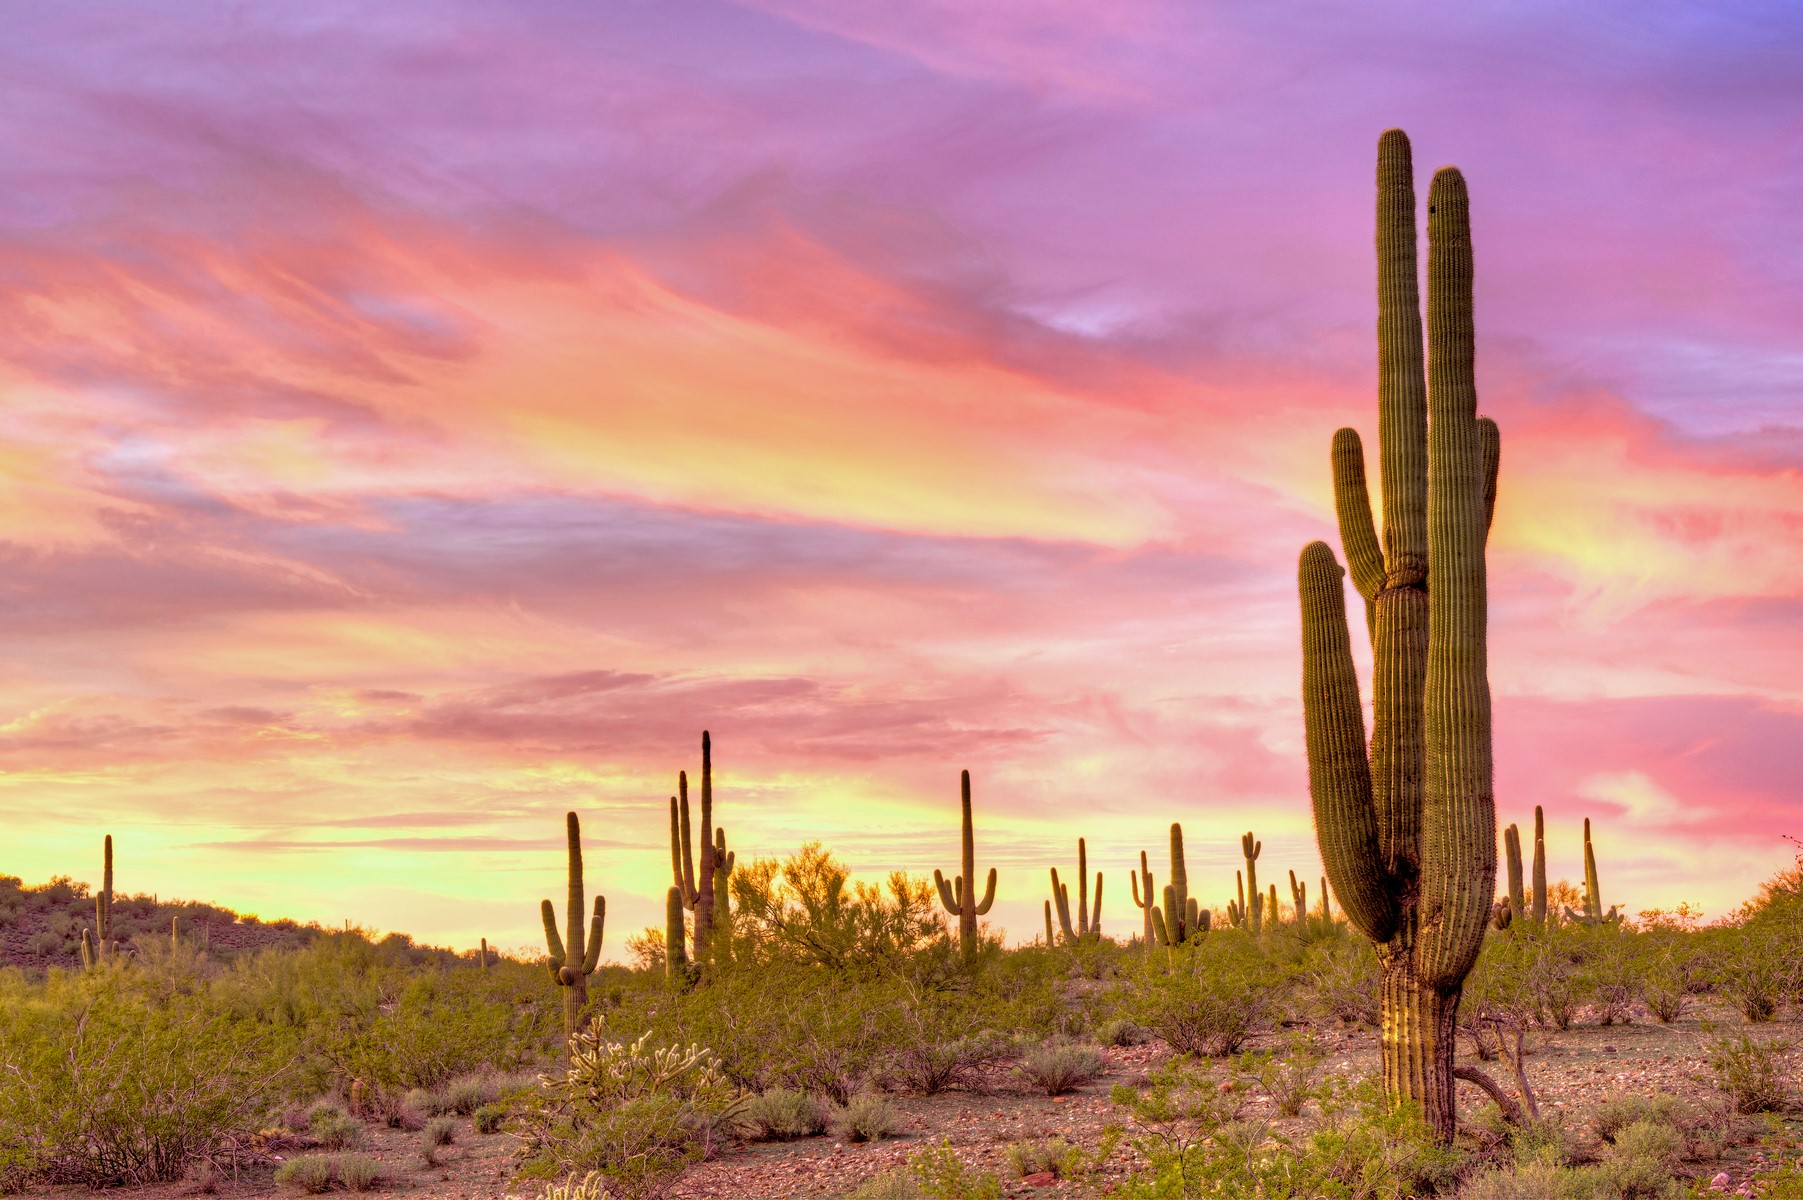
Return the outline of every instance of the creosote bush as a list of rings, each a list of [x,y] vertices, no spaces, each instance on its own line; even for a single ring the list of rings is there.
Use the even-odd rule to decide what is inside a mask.
[[[1100,1077],[1104,1066],[1102,1055],[1097,1049],[1055,1038],[1027,1052],[1017,1069],[1026,1080],[1049,1096],[1064,1095]]]
[[[891,1136],[901,1129],[900,1116],[891,1101],[880,1093],[864,1092],[851,1097],[848,1103],[834,1115],[834,1125],[846,1139],[855,1142],[874,1142]]]
[[[751,1141],[780,1141],[820,1135],[826,1130],[827,1116],[821,1104],[814,1097],[793,1090],[778,1088],[750,1097],[739,1114],[738,1121],[741,1134]]]

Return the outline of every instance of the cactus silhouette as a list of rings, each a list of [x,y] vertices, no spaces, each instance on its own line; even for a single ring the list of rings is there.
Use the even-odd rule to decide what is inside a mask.
[[[1308,917],[1306,883],[1298,880],[1293,870],[1288,872],[1296,923],[1300,927],[1305,925]]]
[[[702,734],[702,754],[700,851],[698,862],[694,852],[686,772],[679,772],[679,793],[670,802],[671,848],[674,885],[680,889],[684,908],[694,914],[692,938],[694,951],[693,962],[697,968],[706,960],[715,922],[715,911],[724,897],[718,885],[716,866],[717,841],[713,821],[711,735],[705,729]]]
[[[1153,909],[1151,913],[1154,935],[1159,944],[1174,949],[1207,933],[1210,925],[1210,915],[1187,890],[1187,870],[1180,824],[1173,823],[1170,830],[1170,882],[1162,889],[1163,907]]]
[[[604,933],[605,897],[596,895],[586,934],[584,929],[585,901],[579,819],[574,811],[566,813],[567,861],[567,934],[560,938],[555,910],[550,899],[541,900],[541,915],[549,954],[548,968],[553,979],[563,990],[566,1040],[573,1038],[580,1026],[581,1012],[588,1000],[587,979],[596,969]]]
[[[961,874],[948,882],[937,868],[934,873],[935,883],[945,911],[959,918],[959,939],[962,952],[966,958],[974,956],[977,945],[977,918],[988,913],[993,903],[996,883],[996,869],[990,868],[984,895],[980,902],[975,899],[975,860],[969,771],[965,770],[961,774],[962,821],[961,826]],[[1051,941],[1048,927],[1048,946]]]
[[[1078,839],[1078,872],[1079,898],[1076,923],[1073,925],[1068,886],[1060,883],[1056,867],[1050,869],[1052,899],[1066,943],[1082,938],[1100,938],[1100,914],[1102,905],[1103,873],[1098,871],[1095,877],[1095,903],[1093,918],[1088,902],[1086,844],[1083,838]]]
[[[1374,732],[1367,751],[1339,563],[1326,543],[1313,542],[1301,553],[1298,576],[1303,628],[1305,721],[1311,795],[1318,841],[1330,881],[1351,924],[1376,944],[1380,967],[1383,1077],[1392,1100],[1416,1102],[1439,1137],[1450,1140],[1454,1125],[1454,1032],[1463,983],[1477,957],[1491,914],[1497,864],[1487,663],[1487,584],[1484,552],[1494,501],[1500,442],[1494,424],[1476,414],[1469,207],[1464,179],[1454,167],[1436,172],[1428,195],[1427,356],[1423,355],[1412,166],[1408,139],[1392,129],[1380,139],[1377,175],[1379,422],[1383,526],[1380,544],[1366,485],[1363,447],[1355,430],[1339,429],[1332,446],[1335,505],[1348,568],[1365,605],[1374,663]]]
[[[1264,900],[1257,883],[1256,862],[1262,850],[1262,843],[1256,840],[1250,831],[1242,836],[1242,848],[1245,859],[1245,881],[1246,897],[1251,905],[1247,911],[1249,928],[1255,934],[1261,930],[1264,908]],[[1270,914],[1275,918],[1274,891]]]
[[[1585,818],[1583,843],[1585,876],[1585,890],[1582,900],[1582,913],[1572,913],[1568,907],[1565,911],[1568,919],[1587,924],[1620,921],[1619,905],[1613,906],[1606,912],[1602,909],[1595,857],[1591,836],[1591,824],[1589,818]]]
[[[1143,924],[1142,941],[1148,952],[1154,943],[1153,916],[1155,901],[1153,876],[1149,869],[1147,853],[1140,851],[1140,867],[1137,872],[1130,871],[1130,885],[1134,904],[1142,910]]]
[[[113,878],[113,841],[110,834],[104,837],[103,864],[103,884],[95,899],[95,924],[92,932],[84,928],[80,946],[80,955],[84,968],[93,969],[111,958],[118,945],[112,936]]]

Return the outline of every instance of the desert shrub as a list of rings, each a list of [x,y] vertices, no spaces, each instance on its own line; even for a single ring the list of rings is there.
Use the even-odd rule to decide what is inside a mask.
[[[472,1124],[477,1133],[487,1135],[499,1132],[507,1116],[508,1110],[506,1104],[492,1103],[479,1107],[472,1115]]]
[[[500,1091],[492,1079],[485,1075],[469,1075],[454,1079],[444,1085],[437,1094],[437,1101],[442,1111],[467,1117],[472,1115],[478,1108],[499,1098]]]
[[[1581,926],[1574,931],[1579,969],[1578,989],[1592,1004],[1598,1024],[1608,1026],[1632,1019],[1632,1006],[1642,992],[1642,961],[1638,933],[1620,922],[1605,922],[1594,926]]]
[[[1632,1125],[1648,1123],[1659,1124],[1676,1129],[1687,1124],[1691,1113],[1685,1102],[1674,1096],[1661,1094],[1652,1096],[1626,1095],[1610,1097],[1600,1103],[1591,1118],[1591,1125],[1598,1138],[1612,1144],[1620,1131]]]
[[[1099,1077],[1103,1071],[1103,1057],[1095,1048],[1055,1039],[1028,1051],[1017,1068],[1021,1075],[1049,1096],[1063,1095]]]
[[[422,1133],[422,1142],[440,1147],[450,1145],[455,1141],[456,1120],[449,1116],[440,1116],[429,1121]]]
[[[1618,1193],[1626,1198],[1659,1197],[1672,1194],[1675,1190],[1672,1176],[1682,1156],[1684,1140],[1681,1134],[1669,1124],[1656,1121],[1640,1121],[1622,1128],[1604,1157],[1603,1172]]]
[[[1780,1112],[1790,1107],[1794,1099],[1791,1073],[1786,1060],[1791,1044],[1778,1041],[1759,1042],[1746,1034],[1737,1037],[1716,1039],[1708,1045],[1708,1061],[1716,1076],[1717,1084],[1729,1097],[1736,1111],[1743,1113]]]
[[[1790,960],[1785,940],[1771,935],[1769,926],[1749,923],[1709,930],[1713,967],[1711,981],[1714,991],[1732,1001],[1748,1022],[1761,1023],[1772,1020],[1787,992],[1794,963]]]
[[[1096,1028],[1097,1041],[1106,1046],[1127,1047],[1143,1045],[1153,1040],[1155,1035],[1151,1031],[1131,1020],[1117,1017],[1106,1020]]]
[[[307,1132],[320,1145],[330,1150],[339,1150],[360,1145],[362,1141],[362,1126],[335,1104],[316,1105],[309,1114],[307,1122]]]
[[[320,1194],[329,1191],[335,1181],[334,1163],[330,1156],[322,1155],[308,1155],[290,1159],[283,1163],[274,1173],[274,1181],[278,1186],[291,1187],[312,1194]]]
[[[890,1101],[879,1093],[863,1092],[851,1097],[849,1102],[835,1115],[835,1123],[844,1137],[853,1142],[867,1142],[881,1140],[898,1132],[901,1126],[899,1115]]]
[[[1237,931],[1222,931],[1174,954],[1168,966],[1155,957],[1144,966],[1124,999],[1127,1016],[1150,1029],[1181,1054],[1232,1055],[1284,999],[1291,970],[1267,956],[1256,941]]]
[[[786,860],[760,859],[738,866],[732,877],[735,958],[788,958],[833,969],[878,966],[936,956],[946,971],[955,970],[956,954],[940,916],[931,882],[893,871],[885,888],[850,881],[850,871],[818,843],[810,843]]]
[[[573,1038],[569,1065],[561,1075],[547,1078],[520,1115],[526,1168],[535,1173],[565,1177],[593,1172],[622,1196],[654,1194],[692,1162],[716,1152],[725,1125],[735,1118],[744,1100],[720,1072],[710,1052],[697,1047],[651,1047],[648,1034],[629,1045],[609,1042],[591,1031]]]
[[[906,1171],[890,1171],[869,1178],[852,1190],[844,1194],[843,1200],[936,1200],[923,1190],[918,1178],[914,1173]]]
[[[571,1177],[563,1181],[544,1185],[537,1194],[535,1200],[607,1200],[609,1193],[605,1179],[597,1173],[591,1171],[581,1178]]]
[[[175,1003],[143,992],[155,982],[122,967],[74,976],[53,975],[45,984],[28,989],[16,975],[0,987],[0,1075],[9,1081],[0,1092],[0,1176],[17,1182],[36,1178],[95,1186],[135,1185],[181,1178],[188,1166],[268,1122],[289,1079],[298,1049],[294,1040],[217,1010],[199,980]]]
[[[1024,1177],[1030,1175],[1048,1173],[1059,1179],[1066,1178],[1074,1147],[1062,1137],[1010,1144],[1005,1155],[1016,1176]]]
[[[368,1191],[382,1181],[383,1176],[380,1162],[369,1155],[359,1154],[343,1154],[335,1157],[334,1166],[337,1179],[348,1190],[354,1192]]]
[[[826,1115],[821,1105],[814,1097],[788,1089],[773,1089],[749,1098],[739,1116],[740,1127],[744,1136],[753,1141],[779,1141],[818,1135],[826,1129]]]
[[[1251,1082],[1270,1098],[1280,1116],[1297,1117],[1309,1099],[1315,1096],[1325,1054],[1310,1035],[1296,1035],[1287,1039],[1282,1049],[1244,1055],[1234,1063],[1235,1073]]]
[[[1302,967],[1305,995],[1311,1008],[1319,1015],[1350,1025],[1377,1026],[1379,1019],[1379,971],[1375,953],[1370,943],[1362,937],[1345,936],[1321,940],[1309,946]]]
[[[938,1145],[924,1148],[909,1157],[909,1168],[917,1185],[913,1195],[939,1200],[1001,1200],[1003,1193],[1000,1182],[993,1173],[978,1171],[965,1163],[947,1139]]]

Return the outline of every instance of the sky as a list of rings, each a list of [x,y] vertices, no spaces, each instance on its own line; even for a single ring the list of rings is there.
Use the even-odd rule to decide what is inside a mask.
[[[1348,423],[1376,444],[1373,161],[1384,128],[1409,131],[1421,190],[1434,166],[1456,162],[1472,189],[1480,408],[1502,427],[1503,459],[1490,571],[1498,820],[1527,824],[1544,804],[1552,878],[1581,879],[1581,821],[1593,819],[1605,903],[1730,911],[1792,856],[1781,836],[1803,829],[1803,9],[1787,3],[1200,3],[1195,0],[746,0],[740,3],[25,3],[9,6],[0,94],[0,874],[97,880],[102,835],[115,836],[120,889],[535,952],[538,898],[563,895],[562,813],[581,814],[590,887],[608,896],[607,957],[663,913],[669,796],[712,730],[718,819],[741,860],[822,840],[863,878],[957,869],[959,770],[973,774],[979,870],[1001,874],[992,924],[1016,940],[1038,932],[1050,865],[1074,872],[1078,836],[1107,880],[1105,930],[1137,931],[1125,875],[1144,849],[1162,883],[1169,823],[1185,826],[1192,891],[1224,905],[1245,829],[1262,838],[1261,879],[1318,878],[1303,763],[1296,553],[1332,531],[1328,443]]]

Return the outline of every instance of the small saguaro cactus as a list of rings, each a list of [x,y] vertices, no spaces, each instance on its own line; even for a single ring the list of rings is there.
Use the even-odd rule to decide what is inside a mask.
[[[1143,923],[1142,942],[1149,951],[1155,940],[1152,916],[1156,901],[1153,889],[1153,876],[1149,869],[1147,853],[1141,850],[1138,872],[1130,872],[1130,885],[1135,905],[1142,909]]]
[[[1587,924],[1620,921],[1619,905],[1613,906],[1606,912],[1602,909],[1596,863],[1591,836],[1591,825],[1589,817],[1584,819],[1584,844],[1585,889],[1582,901],[1582,913],[1573,913],[1566,908],[1567,919]]]
[[[1504,829],[1505,856],[1508,888],[1508,901],[1512,919],[1526,919],[1522,850],[1519,827],[1512,823]]]
[[[1268,895],[1265,910],[1267,920],[1273,925],[1280,923],[1281,917],[1279,906],[1277,890],[1274,883],[1268,886]]]
[[[1532,866],[1532,877],[1533,893],[1531,915],[1535,924],[1543,926],[1547,920],[1548,897],[1548,887],[1544,831],[1544,817],[1542,805],[1535,805],[1534,851]]]
[[[1296,925],[1301,926],[1306,924],[1308,915],[1306,883],[1298,880],[1293,870],[1288,873],[1294,908]]]
[[[692,938],[695,964],[698,968],[705,960],[714,925],[714,916],[718,893],[715,862],[716,844],[712,807],[711,736],[705,729],[702,734],[701,819],[698,862],[693,851],[695,842],[692,836],[686,772],[679,772],[679,794],[670,800],[671,848],[674,885],[681,890],[684,907],[694,915]]]
[[[584,929],[585,901],[579,819],[574,811],[566,813],[567,859],[567,933],[560,938],[555,909],[550,899],[541,900],[541,914],[549,955],[547,966],[552,978],[563,990],[566,1040],[574,1037],[580,1026],[580,1015],[588,1000],[587,979],[596,970],[604,934],[605,898],[596,894],[586,934]]]
[[[1333,919],[1330,906],[1328,882],[1324,875],[1320,880],[1320,890],[1323,922],[1331,925]]]
[[[485,937],[480,939],[479,958],[479,967],[484,972],[488,971],[489,963],[489,959],[488,944]]]
[[[978,944],[977,918],[988,913],[993,903],[997,876],[995,867],[989,870],[983,898],[978,902],[975,892],[975,863],[970,780],[968,769],[961,772],[961,873],[949,882],[937,868],[933,877],[943,906],[948,913],[958,918],[960,949],[967,959],[975,955]]]
[[[1209,931],[1210,915],[1188,891],[1186,865],[1180,824],[1173,823],[1170,832],[1171,881],[1162,889],[1163,907],[1153,909],[1151,915],[1154,935],[1158,943],[1172,949],[1200,937]]]
[[[1262,850],[1262,843],[1256,840],[1252,832],[1246,832],[1242,838],[1242,847],[1246,864],[1246,894],[1250,904],[1248,911],[1248,922],[1251,932],[1257,934],[1262,929],[1263,899],[1257,882],[1256,862]],[[1272,906],[1272,916],[1275,917],[1275,902]]]
[[[1055,940],[1051,901],[1047,899],[1044,903],[1045,937],[1045,942],[1048,948],[1055,944]]]
[[[688,984],[692,977],[686,953],[685,906],[682,889],[677,885],[668,889],[666,901],[666,926],[665,959],[667,979],[674,984]]]
[[[1377,169],[1378,359],[1382,540],[1366,484],[1364,449],[1356,429],[1336,431],[1331,454],[1336,514],[1352,582],[1363,600],[1374,665],[1374,724],[1368,744],[1346,615],[1342,569],[1326,542],[1311,543],[1301,554],[1297,573],[1302,616],[1304,711],[1311,797],[1319,847],[1340,905],[1355,928],[1374,943],[1379,965],[1384,1088],[1393,1102],[1415,1102],[1440,1140],[1451,1140],[1455,1121],[1455,1034],[1460,996],[1491,919],[1497,864],[1487,652],[1486,541],[1494,508],[1500,440],[1495,424],[1476,414],[1472,258],[1468,195],[1462,174],[1450,166],[1435,173],[1428,200],[1427,338],[1423,333],[1412,161],[1407,135],[1392,128],[1380,138]]]
[[[1050,869],[1052,899],[1066,943],[1073,942],[1080,938],[1099,938],[1103,887],[1103,872],[1097,871],[1095,878],[1095,903],[1093,918],[1088,902],[1086,840],[1080,837],[1078,845],[1078,871],[1079,899],[1076,923],[1073,927],[1069,898],[1068,885],[1061,884],[1055,867]]]

